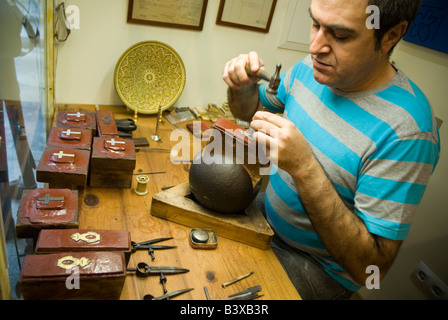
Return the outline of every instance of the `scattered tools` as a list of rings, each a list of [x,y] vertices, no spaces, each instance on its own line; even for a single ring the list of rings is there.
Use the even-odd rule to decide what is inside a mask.
[[[146,152],[165,152],[170,153],[171,151],[170,149],[156,148],[150,148],[145,147],[141,148],[136,148],[135,151],[137,152],[141,151]]]
[[[210,298],[207,287],[205,286],[204,285],[204,290],[206,297],[207,300],[210,300]]]
[[[171,121],[168,117],[167,119],[167,116],[164,116],[166,120],[177,128],[179,129],[183,129],[177,125],[177,123],[172,120]]]
[[[163,291],[165,295],[167,293],[166,284],[167,279],[165,275],[162,273],[164,272],[160,273],[160,283],[161,283],[163,287]]]
[[[167,278],[164,274],[176,274],[188,272],[190,270],[176,267],[151,267],[142,262],[137,265],[137,268],[128,268],[127,271],[135,271],[137,276],[144,278],[148,277],[150,275],[159,273],[160,281],[162,285],[164,294],[162,296],[156,297],[150,294],[145,295],[142,300],[168,300],[172,297],[191,291],[193,288],[182,289],[178,290],[168,293],[166,286]]]
[[[184,268],[175,267],[167,266],[156,266],[150,267],[147,263],[141,262],[137,264],[137,268],[127,268],[128,273],[129,272],[135,272],[136,276],[140,278],[146,278],[153,275],[160,275],[161,273],[166,274],[179,274],[189,272],[189,270]]]
[[[229,295],[227,300],[250,300],[258,298],[262,296],[257,293],[262,290],[260,285],[252,287],[251,287],[243,291],[242,291]]]
[[[154,171],[152,172],[138,172],[133,174],[136,175],[140,175],[155,174],[163,174],[167,172],[165,171]]]
[[[222,284],[223,289],[224,288],[239,281],[248,277],[254,273],[253,271],[238,277],[232,280]]]
[[[195,119],[196,118],[195,114],[191,111],[189,107],[175,107],[173,112],[169,114],[164,116],[166,120],[174,126],[179,129],[183,129],[182,128],[178,126],[178,123]]]
[[[175,248],[178,246],[157,245],[153,245],[153,243],[155,243],[173,239],[172,237],[169,237],[165,238],[160,238],[137,243],[131,240],[132,252],[134,252],[137,250],[148,250],[148,252],[151,256],[153,262],[155,258],[154,254],[154,250],[161,250]]]
[[[256,299],[263,296],[262,294],[257,294],[262,290],[261,285],[256,285],[258,286],[254,286],[242,291],[229,295],[228,295],[227,299],[222,299],[225,300],[251,300]],[[211,300],[209,294],[208,290],[206,286],[203,286],[205,294],[207,300]]]

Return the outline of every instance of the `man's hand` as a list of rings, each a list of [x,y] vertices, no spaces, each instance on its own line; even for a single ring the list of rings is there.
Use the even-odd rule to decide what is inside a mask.
[[[292,176],[300,194],[301,200],[313,227],[328,250],[333,256],[350,274],[355,281],[362,286],[367,278],[366,267],[370,265],[375,265],[379,267],[382,276],[386,273],[397,253],[402,241],[390,240],[370,233],[361,219],[348,209],[342,201],[320,165],[314,157],[304,137],[291,121],[274,114],[267,112],[260,111],[255,114],[251,123],[251,128],[258,131],[253,136],[260,143],[265,143],[270,152],[268,156],[271,162],[287,172]]]
[[[254,138],[261,144],[266,145],[270,162],[276,165],[287,172],[294,177],[296,172],[307,168],[312,154],[305,139],[302,134],[291,121],[278,115],[263,111],[258,111],[254,116],[251,123],[251,128],[255,130]]]
[[[228,86],[227,94],[228,102],[233,115],[238,118],[246,121],[250,121],[256,111],[263,107],[259,101],[258,84],[258,78],[249,76],[246,67],[247,65],[252,72],[263,71],[263,63],[259,58],[256,52],[253,51],[248,54],[242,54],[226,63],[223,72],[223,79]]]
[[[249,76],[246,70],[246,65],[248,65],[251,71],[255,73],[260,70],[264,70],[264,65],[262,61],[256,52],[252,51],[248,54],[242,54],[235,58],[227,62],[224,68],[223,73],[223,79],[230,88],[234,90],[240,90],[244,87],[254,83],[258,82],[258,78]]]

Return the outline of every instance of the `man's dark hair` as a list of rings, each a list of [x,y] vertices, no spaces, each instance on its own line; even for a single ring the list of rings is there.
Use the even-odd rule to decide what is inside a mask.
[[[384,36],[390,29],[398,24],[403,21],[408,21],[408,31],[410,26],[416,17],[420,7],[422,0],[368,0],[369,5],[374,5],[379,8],[380,16],[380,29],[375,29],[375,33],[376,49],[379,50],[380,49],[382,40]],[[394,49],[392,47],[389,53]]]

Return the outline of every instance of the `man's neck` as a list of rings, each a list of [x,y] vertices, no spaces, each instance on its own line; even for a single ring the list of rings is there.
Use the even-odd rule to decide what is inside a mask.
[[[361,84],[357,86],[351,88],[337,89],[343,92],[359,92],[373,89],[381,86],[385,84],[391,80],[396,75],[397,71],[388,60],[376,68],[374,73]]]

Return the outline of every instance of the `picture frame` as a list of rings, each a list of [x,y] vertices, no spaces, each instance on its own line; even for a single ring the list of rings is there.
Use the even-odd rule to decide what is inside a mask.
[[[176,0],[153,1],[149,0],[129,0],[127,22],[132,23],[152,25],[158,26],[178,28],[202,31],[204,23],[208,0],[191,0],[187,2]]]
[[[267,33],[269,32],[270,27],[276,6],[277,0],[259,0],[255,2],[247,0],[220,0],[216,24],[221,25],[245,29],[255,31]]]
[[[446,1],[428,0],[423,0],[421,6],[417,15],[404,38],[405,41],[445,53],[448,53],[448,19],[446,19],[448,12],[448,4]]]

